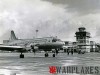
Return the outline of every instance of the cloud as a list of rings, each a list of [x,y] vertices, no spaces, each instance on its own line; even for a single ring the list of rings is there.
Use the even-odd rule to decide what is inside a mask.
[[[78,28],[76,27],[82,26],[86,27],[87,31],[89,31],[91,33],[91,37],[93,37],[90,39],[97,41],[95,42],[100,42],[99,38],[100,36],[99,32],[100,34],[100,25],[99,27],[100,23],[100,20],[99,22],[100,16],[100,8],[99,10],[100,4],[100,0],[42,0],[45,1],[50,2],[54,5],[57,6],[61,6],[65,9],[67,13],[74,13],[72,14],[77,13],[75,17],[74,15],[73,17],[69,19],[69,21],[72,25],[72,26]],[[72,27],[70,28],[74,29]]]
[[[22,38],[32,38],[36,36],[36,29],[38,29],[39,30],[38,35],[38,37],[56,36],[58,36],[58,38],[65,39],[71,41],[75,41],[75,33],[78,29],[78,27],[82,26],[86,27],[87,31],[91,32],[91,36],[97,39],[92,39],[97,41],[100,39],[98,38],[100,34],[97,34],[100,32],[97,30],[95,30],[100,28],[99,23],[100,25],[99,18],[100,14],[98,13],[99,11],[99,2],[94,2],[98,0],[91,0],[91,4],[90,1],[90,0],[54,0],[0,0],[0,36],[0,42],[4,39],[9,39],[9,34],[10,30],[14,30],[16,34],[17,37]]]
[[[48,1],[52,3],[58,5],[56,4],[65,6],[65,10],[66,9],[70,12],[79,12],[77,13],[82,14],[95,13],[99,13],[100,11],[99,6],[100,8],[100,0],[42,0],[44,1]]]
[[[54,36],[60,36],[62,39],[63,35],[65,38],[66,36],[65,34],[69,33],[71,31],[68,30],[70,26],[67,24],[69,24],[68,19],[72,17],[72,15],[75,15],[71,13],[66,13],[64,8],[63,10],[63,8],[58,6],[52,5],[52,3],[48,2],[46,2],[38,0],[33,0],[35,1],[30,0],[26,1],[28,0],[4,0],[0,2],[1,3],[0,6],[1,10],[0,11],[0,21],[1,31],[3,32],[0,32],[1,40],[1,41],[7,37],[7,36],[3,35],[6,33],[6,35],[8,31],[13,30],[15,31],[16,35],[20,38],[32,38],[36,36],[36,34],[35,30],[37,29],[39,30],[38,35],[39,37]],[[65,32],[66,30],[66,33]]]

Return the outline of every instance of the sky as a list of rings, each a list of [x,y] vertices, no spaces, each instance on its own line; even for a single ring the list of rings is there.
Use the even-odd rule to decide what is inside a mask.
[[[75,41],[75,32],[79,30],[77,29],[80,27],[85,27],[87,31],[91,33],[91,37],[90,40],[92,40],[98,43],[100,43],[100,6],[100,0],[0,0],[0,42],[1,44],[3,40],[5,40],[9,39],[10,35],[10,31],[13,29],[17,37],[23,39],[32,38],[36,37],[36,30],[39,30],[37,34],[37,37],[45,37],[56,36],[61,39],[63,40],[70,41]]]

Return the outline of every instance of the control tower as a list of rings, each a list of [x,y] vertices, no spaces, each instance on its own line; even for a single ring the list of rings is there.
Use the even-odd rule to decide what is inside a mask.
[[[90,43],[89,39],[90,37],[90,33],[86,31],[86,28],[85,27],[82,27],[78,28],[79,31],[75,33],[76,37],[77,45],[77,50],[79,51],[82,50],[80,51],[90,52]]]

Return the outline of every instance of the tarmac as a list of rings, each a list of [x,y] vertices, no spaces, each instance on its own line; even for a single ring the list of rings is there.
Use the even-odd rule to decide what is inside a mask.
[[[79,74],[75,73],[65,74],[66,73],[62,74],[63,73],[56,74],[52,74],[48,71],[50,71],[50,68],[48,67],[53,66],[62,66],[60,67],[65,66],[100,66],[100,53],[92,53],[80,54],[74,53],[72,56],[71,54],[67,55],[67,53],[59,53],[56,57],[52,57],[52,53],[49,53],[49,57],[44,57],[44,53],[36,53],[34,56],[34,53],[25,53],[24,52],[25,58],[19,58],[20,53],[0,53],[0,75],[92,75],[90,74]],[[91,74],[94,75],[100,75],[100,74]]]

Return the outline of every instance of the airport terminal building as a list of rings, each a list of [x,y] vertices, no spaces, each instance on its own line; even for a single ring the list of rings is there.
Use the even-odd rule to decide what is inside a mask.
[[[75,34],[76,40],[75,42],[67,41],[65,41],[65,45],[68,51],[69,50],[73,50],[75,52],[81,51],[90,52],[98,52],[100,48],[99,44],[98,46],[96,42],[92,41],[90,41],[90,37],[91,39],[90,34],[90,33],[86,31],[86,28],[84,27],[80,27],[79,29],[78,27],[78,32],[77,30]],[[66,51],[65,50],[65,52],[66,52]]]

